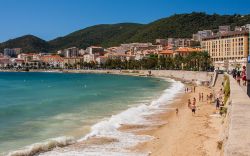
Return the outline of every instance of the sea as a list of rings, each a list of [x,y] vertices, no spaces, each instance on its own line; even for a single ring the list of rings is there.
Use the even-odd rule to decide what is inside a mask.
[[[86,156],[99,155],[115,156],[122,155],[139,155],[139,153],[133,153],[126,150],[130,147],[142,142],[153,139],[151,136],[138,136],[132,133],[118,131],[122,125],[141,125],[152,124],[145,118],[163,110],[163,106],[169,104],[175,97],[179,93],[183,91],[183,83],[165,78],[140,77],[132,76],[104,74],[87,74],[65,73],[31,72],[0,72],[0,155],[36,154],[42,151],[41,155],[82,155]],[[58,146],[64,146],[86,140],[92,137],[106,137],[115,138],[117,142],[105,146],[100,145],[75,151],[71,149],[65,150],[61,152],[56,151],[44,152]]]

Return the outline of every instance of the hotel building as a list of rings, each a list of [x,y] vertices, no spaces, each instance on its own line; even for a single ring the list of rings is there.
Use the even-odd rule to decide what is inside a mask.
[[[229,31],[225,33],[219,33],[215,35],[207,37],[202,39],[201,45],[203,50],[207,51],[210,55],[214,65],[216,69],[219,69],[230,70],[237,67],[241,67],[246,64],[247,57],[249,54],[249,32],[247,31]]]

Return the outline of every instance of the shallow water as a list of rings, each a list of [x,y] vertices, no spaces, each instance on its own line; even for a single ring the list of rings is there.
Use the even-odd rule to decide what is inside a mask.
[[[18,149],[28,145],[46,140],[50,138],[54,138],[62,136],[72,136],[77,138],[81,138],[90,131],[91,126],[104,118],[109,118],[112,114],[117,114],[127,109],[132,106],[144,104],[148,104],[154,99],[162,93],[164,89],[168,88],[173,83],[160,80],[162,79],[102,74],[73,74],[51,73],[0,73],[0,153]]]

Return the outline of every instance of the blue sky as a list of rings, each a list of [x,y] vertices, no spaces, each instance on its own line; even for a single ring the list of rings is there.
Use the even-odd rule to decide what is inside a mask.
[[[47,40],[53,39],[83,28],[97,24],[108,24],[125,22],[148,23],[161,18],[169,16],[176,13],[188,13],[196,11],[206,12],[210,14],[216,13],[221,14],[232,14],[236,13],[241,14],[250,14],[250,0],[244,0],[239,1],[231,0],[0,0],[0,42],[13,38],[28,34],[32,34],[44,39]]]

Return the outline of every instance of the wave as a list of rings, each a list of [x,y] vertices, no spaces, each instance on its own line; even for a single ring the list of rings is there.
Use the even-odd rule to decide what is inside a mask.
[[[58,137],[60,138],[56,138],[50,139],[46,141],[39,143],[33,144],[22,149],[12,152],[6,155],[8,156],[32,156],[36,154],[49,151],[55,148],[56,147],[63,147],[76,143],[76,140],[74,138],[70,137]]]
[[[130,108],[116,115],[111,116],[110,118],[102,121],[92,126],[89,134],[82,138],[76,141],[72,138],[65,138],[65,137],[48,141],[48,142],[36,144],[30,146],[26,149],[10,153],[8,156],[30,156],[38,153],[42,156],[46,156],[61,155],[65,156],[70,155],[78,156],[82,155],[87,156],[94,156],[98,155],[107,156],[116,156],[123,155],[121,156],[145,155],[149,154],[133,153],[127,149],[135,146],[139,143],[145,142],[155,138],[151,136],[143,135],[136,135],[130,132],[123,132],[118,129],[125,125],[145,125],[149,126],[156,123],[151,122],[145,117],[161,112],[165,110],[164,106],[165,106],[176,97],[177,94],[183,91],[184,86],[181,82],[166,78],[162,78],[167,81],[171,82],[171,86],[167,89],[163,91],[163,94],[158,98],[150,103],[144,103],[140,105]],[[63,152],[53,151],[52,149],[56,147],[63,147],[77,142],[81,142],[93,137],[100,138],[113,138],[119,141],[103,145],[94,145],[87,148],[81,149],[76,150],[72,149],[63,150]],[[42,152],[47,152],[43,154]]]

